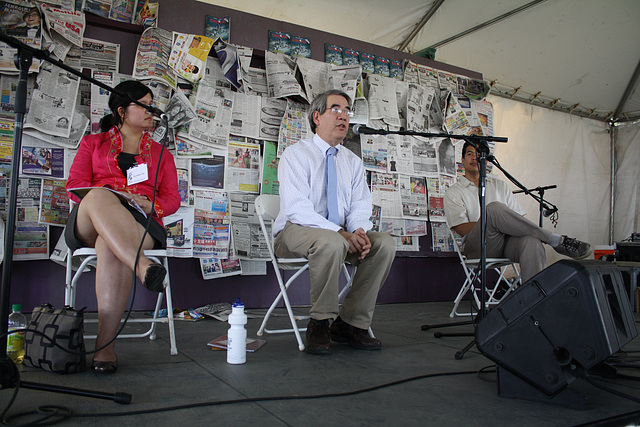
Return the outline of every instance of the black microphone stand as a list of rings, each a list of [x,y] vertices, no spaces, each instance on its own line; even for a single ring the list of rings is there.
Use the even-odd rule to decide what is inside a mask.
[[[479,171],[479,199],[481,215],[480,214],[481,237],[480,272],[480,286],[481,298],[479,312],[475,321],[467,322],[458,322],[455,324],[473,324],[483,319],[486,313],[485,301],[486,285],[486,234],[487,230],[486,207],[486,162],[490,155],[490,151],[487,142],[507,142],[507,137],[500,137],[473,135],[458,135],[443,133],[429,133],[404,130],[400,131],[374,130],[366,128],[360,132],[366,134],[381,134],[385,135],[392,134],[417,136],[426,137],[438,137],[458,139],[468,142],[475,148],[478,155]],[[456,359],[461,359],[465,352],[475,344],[475,339],[462,350],[456,353]],[[422,325],[421,330],[427,330],[435,326],[427,325]]]
[[[550,186],[539,187],[528,189],[524,188],[520,190],[513,191],[513,194],[525,193],[534,198],[539,204],[539,226],[543,227],[543,217],[551,217],[551,220],[555,227],[557,225],[558,211],[557,207],[555,205],[551,204],[544,200],[544,194],[546,190],[555,189],[557,185],[548,185]],[[517,185],[520,184],[509,175],[498,165],[497,165],[504,174]],[[538,192],[538,196],[531,193]]]
[[[148,106],[133,99],[127,94],[90,77],[56,59],[51,58],[48,51],[36,49],[0,32],[0,41],[18,49],[15,61],[20,74],[16,92],[15,105],[15,117],[12,159],[12,168],[8,198],[9,198],[4,248],[5,256],[2,271],[2,280],[0,287],[0,389],[19,387],[112,400],[117,403],[130,403],[132,396],[127,393],[118,392],[114,394],[27,382],[19,381],[19,372],[12,360],[7,356],[5,351],[7,343],[9,308],[13,254],[16,204],[22,136],[26,111],[27,87],[27,78],[28,72],[34,58],[49,62],[78,77],[86,80],[106,90],[117,94],[144,108],[152,114],[161,117],[165,115],[162,111],[152,106]]]
[[[427,330],[436,327],[465,325],[470,324],[476,324],[484,318],[486,308],[484,302],[486,287],[486,204],[485,196],[486,180],[486,162],[489,161],[494,165],[512,182],[520,189],[513,192],[515,194],[523,192],[529,195],[539,203],[540,209],[539,225],[542,226],[544,216],[552,216],[552,220],[555,225],[558,211],[556,206],[545,201],[544,196],[545,190],[557,188],[556,185],[528,189],[502,167],[496,158],[490,154],[488,147],[481,139],[477,145],[469,139],[465,139],[476,147],[480,169],[480,177],[479,198],[481,210],[481,264],[480,268],[481,280],[481,306],[477,317],[474,321],[457,322],[441,325],[423,325],[421,330]],[[475,345],[476,340],[474,339],[454,355],[457,360],[461,359],[467,351]],[[474,336],[474,334],[468,333],[450,333],[446,334],[437,332],[433,335],[438,338],[446,336]],[[539,192],[539,196],[532,193]]]
[[[462,139],[474,146],[478,157],[479,173],[479,183],[478,194],[480,209],[480,221],[481,233],[480,240],[481,244],[480,249],[480,263],[479,267],[480,273],[480,305],[478,313],[475,319],[468,321],[458,322],[440,325],[422,325],[420,330],[428,330],[434,328],[446,326],[475,325],[485,317],[486,313],[486,307],[485,303],[487,283],[486,243],[487,226],[486,209],[486,162],[490,155],[490,150],[487,141],[493,141],[506,142],[508,138],[498,137],[448,135],[449,138]],[[474,338],[462,349],[455,353],[455,359],[458,360],[462,359],[468,350],[474,346],[476,341]],[[446,334],[437,332],[433,334],[437,338],[448,336],[474,336],[474,333],[450,333]]]

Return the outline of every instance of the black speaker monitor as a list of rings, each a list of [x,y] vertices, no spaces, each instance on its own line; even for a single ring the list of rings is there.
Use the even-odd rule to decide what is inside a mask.
[[[492,310],[480,322],[476,330],[476,343],[481,352],[511,374],[548,396],[553,396],[561,391],[570,383],[623,347],[636,336],[637,332],[629,300],[620,272],[613,264],[602,261],[588,260],[584,261],[562,260],[543,270],[524,284]]]

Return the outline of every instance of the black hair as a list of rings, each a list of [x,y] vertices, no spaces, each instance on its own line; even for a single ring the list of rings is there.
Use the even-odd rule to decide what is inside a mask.
[[[106,132],[113,126],[119,126],[123,125],[122,118],[117,110],[121,107],[125,109],[131,104],[132,100],[138,100],[150,93],[153,99],[153,92],[145,85],[139,81],[129,80],[120,83],[114,88],[117,90],[126,94],[128,98],[123,97],[113,92],[111,93],[108,101],[108,105],[111,110],[111,114],[104,116],[100,121],[100,128],[102,132]]]
[[[467,148],[470,147],[475,149],[475,148],[470,142],[466,141],[465,142],[463,145],[462,152],[462,158],[464,158],[466,153]]]

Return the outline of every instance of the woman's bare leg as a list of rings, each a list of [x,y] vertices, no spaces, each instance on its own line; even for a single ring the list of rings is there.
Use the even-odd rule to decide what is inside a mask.
[[[105,243],[116,258],[133,270],[137,252],[144,230],[121,203],[117,196],[105,189],[95,189],[86,194],[79,206],[76,224],[76,236],[88,245],[95,247],[98,236],[102,237]],[[147,269],[152,262],[145,256],[141,254],[138,260],[137,273],[138,277],[143,281]],[[151,249],[153,239],[147,235],[145,239],[145,244],[149,244],[145,249]]]
[[[91,190],[83,199],[78,209],[76,224],[76,236],[88,245],[95,247],[97,256],[96,280],[95,284],[98,307],[99,325],[95,348],[100,348],[115,336],[118,329],[129,297],[132,281],[132,273],[137,252],[144,229],[121,204],[118,198],[107,190]],[[112,362],[116,360],[115,342],[94,354],[94,361]],[[152,262],[142,253],[138,260],[137,276],[143,280],[147,268]],[[153,245],[153,238],[147,235],[142,249],[151,249]]]
[[[118,329],[130,292],[132,280],[132,270],[118,259],[103,239],[99,235],[95,243],[97,257],[97,264],[95,285],[98,307],[98,317],[99,323],[95,348],[100,348],[113,338]],[[108,362],[116,361],[115,346],[115,340],[110,345],[94,354],[94,360]]]

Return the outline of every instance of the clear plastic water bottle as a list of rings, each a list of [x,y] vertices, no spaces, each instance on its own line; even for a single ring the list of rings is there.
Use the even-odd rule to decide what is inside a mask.
[[[229,315],[228,320],[230,327],[228,331],[227,360],[228,364],[242,364],[246,362],[246,344],[247,332],[245,328],[247,321],[247,317],[244,311],[244,305],[239,298],[232,304],[232,313]]]
[[[24,330],[27,326],[25,317],[21,312],[21,304],[12,304],[12,312],[9,316],[8,321],[8,332],[10,333],[7,337],[7,354],[14,363],[18,364],[22,364],[25,353],[25,335]],[[11,334],[11,332],[17,330],[21,332]]]

